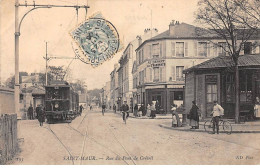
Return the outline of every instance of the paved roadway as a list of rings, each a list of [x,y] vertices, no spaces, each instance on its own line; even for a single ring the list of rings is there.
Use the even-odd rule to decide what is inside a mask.
[[[227,134],[212,135],[202,132],[186,132],[176,131],[159,127],[158,125],[165,121],[161,119],[146,119],[146,120],[130,118],[127,121],[127,125],[123,123],[121,115],[108,112],[103,117],[100,110],[84,111],[82,115],[78,117],[70,123],[46,124],[41,128],[36,120],[27,120],[19,121],[18,126],[21,151],[9,164],[72,164],[76,165],[83,164],[108,164],[130,165],[134,164],[138,165],[143,164],[205,164],[260,164],[260,134],[239,134],[225,135]]]

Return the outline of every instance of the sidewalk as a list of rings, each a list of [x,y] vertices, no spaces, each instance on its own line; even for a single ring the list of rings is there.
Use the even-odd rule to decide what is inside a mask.
[[[232,133],[260,133],[260,121],[249,121],[251,122],[246,122],[243,124],[235,124],[234,122],[230,122],[232,126]],[[159,126],[164,128],[171,129],[179,131],[183,131],[198,132],[205,132],[204,126],[204,122],[200,122],[199,125],[199,129],[189,129],[192,128],[188,125],[183,127],[172,127],[172,122],[170,121],[169,121],[159,124]],[[223,132],[223,129],[220,128],[220,133]],[[188,119],[187,121],[189,121]]]
[[[156,114],[156,117],[154,119],[172,119],[172,115],[170,114]],[[134,113],[129,113],[129,117],[131,118],[140,119],[151,119],[153,118],[145,116],[137,117],[136,117],[132,114]],[[117,111],[116,114],[120,114],[121,116],[121,112]],[[109,112],[114,112],[111,110],[109,110]]]

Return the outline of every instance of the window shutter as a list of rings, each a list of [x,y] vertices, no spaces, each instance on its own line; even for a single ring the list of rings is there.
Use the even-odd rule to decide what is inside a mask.
[[[159,70],[159,81],[162,81],[162,67],[160,67]]]
[[[217,44],[212,45],[214,46],[214,56],[213,54],[214,57],[218,56],[217,50],[218,48]]]
[[[194,56],[197,56],[197,41],[195,41],[194,44]]]
[[[185,56],[189,56],[188,51],[188,42],[185,42]]]
[[[158,57],[162,57],[162,43],[160,43],[160,56]]]
[[[207,42],[207,57],[210,57],[211,55],[211,43],[209,42]]]
[[[174,58],[175,54],[175,42],[171,42],[171,54]]]
[[[176,73],[175,75],[176,67],[174,66],[172,66],[171,74],[173,82],[174,81],[176,81]]]
[[[153,71],[152,73],[152,68],[149,68],[150,73],[149,76],[149,81],[152,82],[153,78],[152,77]]]

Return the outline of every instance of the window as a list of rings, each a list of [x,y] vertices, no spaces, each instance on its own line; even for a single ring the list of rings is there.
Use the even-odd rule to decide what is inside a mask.
[[[240,72],[239,75],[240,81],[239,85],[240,83],[240,101],[243,102],[251,102],[252,100],[252,74],[247,73],[243,72]]]
[[[154,68],[154,81],[159,81],[159,68],[157,67],[158,68]]]
[[[175,56],[175,42],[171,42],[171,56]]]
[[[205,76],[206,88],[206,93],[207,103],[213,103],[213,101],[217,101],[217,84],[218,78],[217,80],[217,75],[207,75]]]
[[[207,42],[199,42],[198,45],[198,55],[203,57],[207,57]]]
[[[226,101],[229,102],[234,102],[235,98],[234,100],[235,91],[234,76],[230,74],[227,74],[226,79]]]
[[[152,69],[150,67],[150,80],[148,81],[152,81]]]
[[[160,46],[159,48],[159,43],[155,44],[153,44],[152,47],[152,54],[154,58],[158,58],[159,56]]]
[[[184,42],[176,42],[176,56],[179,57],[184,57]]]
[[[226,42],[219,42],[218,45],[218,56],[226,56]]]
[[[212,102],[217,101],[217,85],[215,84],[207,84],[207,101],[208,103]]]
[[[250,42],[246,42],[244,45],[244,54],[252,54],[252,43]]]
[[[184,66],[176,66],[176,80],[179,81],[184,81],[184,73],[183,75]]]
[[[149,52],[148,50],[149,54],[149,58],[152,58],[152,48],[150,44],[148,47]]]

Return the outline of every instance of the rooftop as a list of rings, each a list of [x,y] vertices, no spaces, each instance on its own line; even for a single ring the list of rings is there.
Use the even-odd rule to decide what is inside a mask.
[[[205,70],[217,68],[225,68],[234,66],[234,63],[231,57],[229,56],[218,56],[202,63],[194,66],[183,71],[186,73],[193,71],[200,70]],[[260,54],[256,54],[258,55],[244,55],[239,57],[238,60],[238,66],[241,67],[250,67],[248,66],[256,67],[256,66],[260,68]]]

